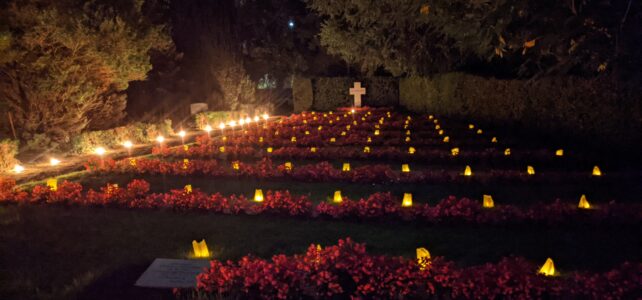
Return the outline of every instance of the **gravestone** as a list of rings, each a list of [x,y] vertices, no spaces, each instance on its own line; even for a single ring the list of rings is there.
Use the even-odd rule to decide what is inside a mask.
[[[206,103],[192,103],[190,106],[190,111],[191,115],[194,115],[200,112],[203,112],[208,110],[208,104]]]
[[[354,105],[352,106],[359,108],[361,107],[361,96],[366,94],[366,89],[362,87],[361,86],[361,82],[355,82],[353,88],[349,88],[349,93],[354,96]]]
[[[156,288],[196,288],[196,276],[201,273],[210,266],[209,260],[197,260],[171,259],[157,258],[152,263],[136,282],[134,286]]]

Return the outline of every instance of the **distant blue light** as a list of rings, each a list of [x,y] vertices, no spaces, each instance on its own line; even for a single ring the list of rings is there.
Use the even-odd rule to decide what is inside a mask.
[[[289,20],[288,23],[289,30],[290,29],[294,29],[295,25],[295,22],[293,20]]]

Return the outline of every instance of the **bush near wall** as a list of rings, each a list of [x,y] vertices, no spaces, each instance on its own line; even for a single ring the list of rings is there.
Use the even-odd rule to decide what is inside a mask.
[[[313,91],[312,81],[311,79],[298,76],[295,76],[293,80],[292,89],[294,109],[294,112],[297,113],[311,109],[313,105],[314,96]]]
[[[71,152],[78,154],[91,153],[97,146],[108,147],[116,147],[121,145],[124,141],[129,140],[134,143],[148,143],[153,142],[158,135],[163,135],[168,136],[174,134],[171,120],[167,120],[159,124],[135,123],[106,130],[84,132],[72,139],[71,148]]]
[[[227,122],[232,119],[237,120],[240,118],[240,111],[207,111],[198,113],[194,116],[195,118],[196,126],[198,129],[202,129],[208,124],[215,128],[222,122]]]
[[[470,117],[477,121],[496,123],[521,123],[531,128],[568,135],[589,140],[627,145],[640,145],[642,140],[642,117],[640,93],[634,90],[618,87],[617,82],[609,77],[587,79],[568,77],[558,77],[544,78],[529,84],[521,80],[503,80],[458,73],[450,73],[427,77],[413,77],[400,79],[400,105],[412,111],[459,117]]]
[[[317,78],[313,80],[313,85],[314,97],[312,109],[314,110],[325,111],[336,109],[338,107],[344,107],[352,105],[351,97],[348,92],[354,81],[354,79],[346,77],[323,77],[321,78]]]
[[[9,139],[0,140],[0,173],[7,170],[11,169],[14,165],[18,163],[18,161],[16,158],[18,151],[19,142],[15,140]]]

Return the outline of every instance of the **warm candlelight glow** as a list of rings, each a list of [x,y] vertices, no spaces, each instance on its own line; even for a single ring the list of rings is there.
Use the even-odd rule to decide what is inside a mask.
[[[61,161],[55,158],[50,158],[50,165],[53,166],[59,165]]]
[[[510,148],[506,148],[504,152],[505,157],[506,156],[510,156],[511,154],[511,150]]]
[[[555,155],[560,157],[564,155],[564,150],[562,149],[558,149],[557,151],[556,149]]]
[[[94,152],[98,155],[102,156],[102,154],[103,156],[106,152],[105,148],[101,147],[97,147]]]
[[[26,169],[22,166],[17,164],[17,165],[14,166],[13,171],[13,172],[17,174],[21,173]]]
[[[601,176],[602,174],[602,173],[599,167],[598,166],[594,166],[593,170],[592,171],[592,175],[595,176]]]
[[[416,250],[416,254],[417,262],[420,267],[421,270],[424,270],[430,263],[431,256],[429,252],[426,248],[417,248]]]
[[[483,195],[483,207],[486,208],[493,208],[494,206],[494,201],[491,195]]]
[[[163,143],[165,139],[163,136],[159,135],[156,139],[157,142],[159,143]]]
[[[223,130],[225,127],[225,123],[221,122],[218,127],[219,127],[219,129]]]
[[[408,152],[410,154],[414,154],[416,151],[417,150],[413,147],[409,147]]]
[[[133,147],[133,143],[131,141],[127,140],[128,141],[123,142],[123,146],[128,149],[129,149]]]
[[[263,114],[262,117],[264,120],[268,120],[269,116],[268,114]]]
[[[179,131],[178,135],[182,138],[184,138],[186,136],[186,132],[184,130],[180,130],[182,131]]]
[[[544,264],[541,268],[538,273],[547,276],[554,276],[555,274],[555,267],[552,259],[551,258],[547,258],[546,262]]]
[[[261,189],[257,189],[255,190],[254,201],[258,202],[262,202],[264,199],[263,195],[263,191]]]
[[[410,172],[410,169],[409,164],[402,164],[401,171],[402,169],[402,172],[406,173]]]
[[[454,156],[458,156],[460,151],[460,149],[456,147],[457,148],[452,148],[451,151],[451,155]]]
[[[204,130],[208,133],[210,133],[213,129],[211,125],[207,124],[204,128]]]
[[[527,174],[530,175],[534,175],[535,173],[534,167],[529,165],[528,167],[527,165]]]
[[[413,203],[411,202],[413,202],[412,198],[412,194],[410,193],[404,193],[404,194],[402,202],[402,207],[411,207]]]
[[[343,196],[342,198],[341,192],[342,191],[338,190],[334,192],[333,201],[335,203],[341,203],[343,200]]]
[[[343,163],[342,170],[342,171],[346,172],[350,171],[351,168],[350,163]]]
[[[591,207],[585,195],[583,194],[582,194],[579,201],[578,206],[578,208],[583,209],[590,209]]]
[[[468,165],[465,167],[464,174],[462,175],[467,176],[472,176],[472,170],[470,166]]]
[[[195,241],[194,239],[192,243],[194,252],[194,257],[201,258],[205,258],[210,257],[210,254],[206,243],[204,239],[200,242]]]

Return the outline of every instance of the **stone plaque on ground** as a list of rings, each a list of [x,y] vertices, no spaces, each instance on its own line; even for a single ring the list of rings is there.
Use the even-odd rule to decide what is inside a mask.
[[[134,286],[157,288],[191,288],[196,287],[196,276],[201,273],[210,266],[209,260],[193,260],[157,258],[137,280]]]

